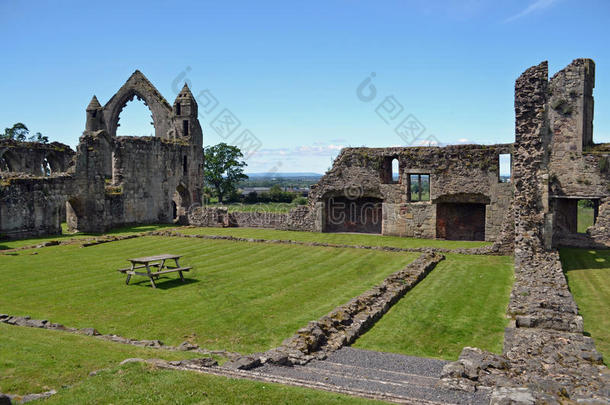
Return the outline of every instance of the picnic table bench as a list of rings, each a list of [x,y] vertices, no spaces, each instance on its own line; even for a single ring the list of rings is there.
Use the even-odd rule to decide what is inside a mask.
[[[174,272],[178,272],[181,280],[184,282],[183,272],[191,270],[191,267],[180,267],[179,260],[182,256],[180,255],[163,254],[152,256],[128,259],[131,263],[131,267],[116,270],[127,275],[126,284],[128,284],[133,275],[144,276],[149,278],[153,288],[156,288],[154,280],[159,278],[160,275]],[[174,260],[176,266],[168,266],[166,263],[167,260]],[[145,268],[147,272],[135,271],[138,269],[143,269]]]

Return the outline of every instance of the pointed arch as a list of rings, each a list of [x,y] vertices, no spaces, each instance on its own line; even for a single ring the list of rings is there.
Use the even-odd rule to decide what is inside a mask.
[[[155,129],[155,136],[164,138],[168,138],[171,127],[171,122],[172,108],[159,92],[142,73],[136,70],[127,81],[107,103],[104,107],[104,117],[105,125],[110,136],[116,137],[116,135],[120,114],[127,103],[135,97],[143,101],[146,106],[150,109]]]

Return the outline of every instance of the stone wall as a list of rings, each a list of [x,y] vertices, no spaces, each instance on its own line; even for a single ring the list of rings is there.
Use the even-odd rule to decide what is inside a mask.
[[[556,101],[557,90],[549,91],[548,64],[544,62],[527,70],[517,79],[515,89],[516,141],[514,147],[514,232],[515,282],[511,293],[508,312],[514,322],[505,331],[503,357],[471,348],[465,348],[458,361],[445,367],[442,377],[446,384],[455,388],[474,390],[481,386],[495,387],[491,403],[555,403],[564,402],[607,403],[610,398],[610,375],[604,366],[591,338],[583,335],[583,322],[564,276],[558,252],[549,249],[558,229],[552,226],[559,214],[574,212],[574,204],[564,204],[560,212],[550,196],[556,181],[548,173],[557,169],[563,147],[561,137],[565,135],[566,142],[571,145],[566,149],[574,151],[590,142],[592,138],[562,131],[577,131],[574,126],[569,130],[558,127],[560,119],[564,124],[578,121],[571,116],[574,104]],[[567,70],[588,64],[587,60],[576,60]],[[558,151],[553,149],[553,136],[557,136]],[[564,117],[559,119],[556,112],[559,108]],[[583,102],[581,106],[592,106],[592,102]],[[550,82],[556,84],[562,73]],[[574,227],[562,219],[567,228]],[[588,80],[584,80],[584,88],[586,92]],[[579,93],[569,92],[576,99]],[[575,157],[573,164],[580,164]],[[580,117],[587,117],[588,111]]]
[[[441,147],[348,148],[344,148],[336,159],[333,166],[310,192],[309,201],[311,210],[327,210],[326,206],[340,196],[355,201],[368,198],[377,198],[383,201],[382,234],[428,238],[437,237],[437,203],[485,204],[485,240],[495,240],[499,234],[512,197],[511,183],[501,183],[499,177],[499,154],[510,153],[513,145],[501,145],[465,145]],[[424,201],[412,201],[408,194],[409,176],[417,174],[430,175],[430,196]],[[392,181],[391,161],[397,159],[399,166],[398,181]],[[328,219],[322,211],[318,214],[324,219],[315,227],[316,231],[326,231]]]
[[[43,144],[8,141],[0,142],[0,199],[3,203],[0,212],[0,233],[7,237],[25,237],[61,233],[60,225],[65,218],[70,229],[85,232],[104,232],[111,228],[131,224],[160,223],[186,223],[188,210],[193,204],[200,205],[203,180],[203,143],[201,127],[197,117],[197,104],[186,84],[177,97],[173,107],[167,102],[141,72],[136,71],[103,108],[94,95],[86,110],[86,128],[79,141],[76,154],[67,146],[59,143]],[[155,128],[156,137],[116,137],[116,131],[120,113],[126,103],[135,97],[141,98],[151,110]],[[66,175],[53,174],[59,170]]]
[[[547,103],[548,120],[551,133],[550,156],[548,165],[551,202],[552,242],[554,246],[564,245],[586,247],[610,246],[610,219],[608,215],[610,204],[608,197],[610,193],[610,147],[606,145],[594,145],[593,140],[593,92],[595,77],[595,63],[589,59],[578,59],[554,75],[549,82],[549,97]],[[566,222],[576,222],[575,211],[570,212],[566,207],[575,203],[568,200],[589,199],[599,205],[597,223],[585,234],[577,235],[575,230],[570,232]]]
[[[188,216],[189,224],[194,226],[215,227],[240,227],[259,228],[282,229],[288,228],[288,223],[289,213],[261,212],[229,212],[225,207],[198,207],[190,211]]]
[[[67,145],[56,142],[48,144],[33,142],[20,142],[12,140],[1,140],[0,145],[0,239],[7,238],[22,238],[61,233],[61,224],[66,216],[65,205],[67,197],[72,187],[71,176],[68,172],[72,173],[74,169],[74,158],[75,152]]]
[[[287,220],[288,214],[286,213],[262,212],[231,212],[229,215],[229,226],[236,227],[266,228],[277,229],[283,228]]]
[[[49,144],[34,142],[23,142],[12,140],[0,140],[0,177],[11,177],[11,173],[28,174],[43,177],[51,174],[55,174],[67,172],[69,168],[73,166],[73,160],[75,153],[69,146],[58,142],[54,142]]]
[[[53,175],[45,178],[17,177],[6,179],[0,179],[0,239],[10,238],[11,239],[42,236],[46,235],[61,234],[61,224],[65,217],[65,205],[68,193],[71,189],[72,179],[69,175]]]

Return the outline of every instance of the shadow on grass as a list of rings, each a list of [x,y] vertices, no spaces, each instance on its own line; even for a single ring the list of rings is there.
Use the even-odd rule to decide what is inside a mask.
[[[200,280],[185,277],[184,282],[177,278],[161,277],[155,281],[156,288],[165,290],[195,283],[200,282]],[[152,288],[149,278],[143,278],[136,281],[130,280],[129,286],[145,287]]]
[[[584,271],[592,269],[602,269],[610,271],[610,250],[596,250],[574,249],[561,248],[562,262],[564,273],[576,271]],[[578,253],[580,260],[570,260],[570,256],[577,253]],[[586,255],[582,254],[586,251]]]

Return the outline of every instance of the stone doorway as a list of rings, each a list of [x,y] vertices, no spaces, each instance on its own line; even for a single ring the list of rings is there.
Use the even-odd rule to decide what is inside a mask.
[[[460,240],[481,241],[485,241],[485,218],[486,208],[485,204],[475,203],[439,203],[437,206],[437,219],[436,234],[437,238],[452,240]]]
[[[188,222],[187,216],[190,204],[190,200],[188,191],[181,183],[176,189],[173,196],[171,203],[172,208],[173,222],[177,224],[187,224]]]
[[[349,199],[345,197],[331,197],[326,202],[326,211],[324,232],[349,232],[364,233],[381,234],[382,228],[382,200],[377,198],[370,198],[364,197],[356,199]]]

